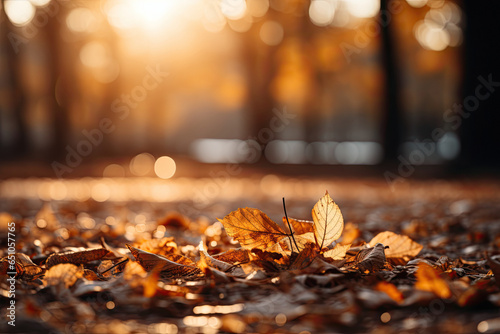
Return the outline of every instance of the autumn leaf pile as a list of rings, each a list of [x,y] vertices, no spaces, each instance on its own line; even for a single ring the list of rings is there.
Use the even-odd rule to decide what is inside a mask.
[[[128,315],[147,317],[150,333],[162,332],[160,323],[174,331],[195,327],[206,332],[274,332],[277,328],[285,332],[313,332],[333,328],[355,328],[365,312],[378,312],[385,315],[378,324],[384,324],[404,310],[422,317],[420,306],[432,304],[459,310],[478,306],[497,308],[500,304],[499,280],[494,277],[500,274],[500,262],[495,254],[485,254],[484,260],[472,261],[457,257],[437,256],[407,236],[390,231],[383,231],[364,241],[360,228],[354,223],[345,223],[340,209],[327,192],[312,208],[310,220],[294,219],[286,215],[279,225],[259,209],[245,207],[235,210],[213,224],[202,220],[194,222],[179,214],[172,213],[157,221],[149,231],[140,231],[143,237],[131,241],[131,225],[123,226],[116,222],[104,226],[97,231],[63,224],[49,205],[44,206],[33,221],[18,221],[19,227],[28,229],[30,223],[44,228],[27,233],[17,244],[15,264],[19,301],[19,323],[31,324],[36,323],[60,331],[79,332],[99,332],[98,324],[120,318],[121,332],[141,332],[145,322],[131,324],[126,322]],[[9,263],[5,247],[0,264],[2,299],[7,300]],[[0,216],[0,228],[15,218],[5,213]],[[430,314],[432,310],[428,308],[422,315]]]

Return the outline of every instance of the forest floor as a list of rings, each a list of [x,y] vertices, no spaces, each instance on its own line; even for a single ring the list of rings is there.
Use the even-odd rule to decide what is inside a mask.
[[[2,275],[0,305],[5,316],[0,324],[1,333],[248,333],[488,333],[500,331],[500,182],[489,180],[449,181],[405,181],[390,187],[382,179],[340,179],[287,177],[272,175],[254,175],[227,178],[222,175],[201,179],[181,178],[163,181],[148,178],[51,180],[47,179],[13,179],[0,182],[0,271]],[[347,251],[337,257],[327,257],[326,248],[318,248],[312,253],[299,252],[273,251],[266,248],[243,249],[218,221],[239,208],[252,207],[263,211],[287,233],[282,202],[284,196],[289,217],[312,220],[311,211],[326,189],[342,211],[344,223],[342,233],[335,242]],[[400,243],[387,239],[384,257],[375,265],[359,254],[377,250],[372,241],[382,232],[392,232]],[[407,250],[409,244],[419,246],[417,255]]]

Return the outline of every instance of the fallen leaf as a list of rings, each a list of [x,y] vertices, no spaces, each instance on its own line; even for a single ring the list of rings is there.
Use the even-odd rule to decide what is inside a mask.
[[[301,235],[310,232],[314,232],[314,222],[312,221],[295,219],[289,217],[287,222],[286,216],[282,218],[284,224],[287,225],[289,221],[295,236],[296,235]]]
[[[389,297],[395,301],[395,302],[400,303],[404,300],[404,297],[401,291],[393,284],[389,282],[383,281],[379,282],[375,287],[376,290],[386,293]]]
[[[344,229],[342,234],[342,238],[340,242],[340,244],[344,245],[351,244],[358,238],[361,236],[361,232],[357,225],[352,223],[353,222],[347,222],[349,223],[345,224]]]
[[[327,192],[314,206],[312,212],[314,233],[318,247],[321,249],[325,246],[329,245],[334,241],[339,238],[343,230],[343,218],[340,209]]]
[[[386,231],[378,234],[369,242],[369,246],[372,247],[379,242],[385,246],[389,246],[389,248],[385,250],[385,256],[388,258],[402,258],[407,261],[416,256],[423,248],[423,246],[409,238],[408,236],[402,235],[397,234],[390,231]]]
[[[16,253],[15,257],[16,259],[16,266],[17,276],[25,278],[32,279],[42,274],[44,270],[38,266],[34,263],[32,261],[28,255],[21,253]]]
[[[75,251],[71,250],[61,252],[50,255],[45,264],[47,268],[51,268],[51,267],[61,263],[84,264],[93,261],[101,259],[108,254],[109,250],[102,248],[97,248],[95,249],[84,249]]]
[[[200,259],[204,261],[207,266],[214,268],[225,273],[229,273],[237,277],[245,277],[246,275],[244,271],[238,265],[234,265],[220,260],[216,259],[210,255],[208,253],[205,248],[204,242],[200,241],[199,247],[200,255]]]
[[[418,269],[416,275],[417,281],[414,287],[419,290],[432,292],[437,296],[441,298],[451,298],[451,291],[446,281],[441,278],[435,269],[431,266],[423,262],[418,264]]]
[[[385,266],[386,260],[384,252],[384,245],[379,243],[372,247],[361,250],[356,256],[355,261],[358,267],[362,272],[369,271],[373,271],[381,269]]]
[[[250,250],[257,248],[263,250],[273,246],[281,240],[282,238],[288,236],[281,227],[280,227],[264,213],[258,209],[248,208],[241,208],[228,214],[223,220],[219,220],[224,226],[228,234],[239,242],[243,248]]]
[[[246,263],[250,262],[249,251],[245,249],[241,248],[237,248],[239,249],[230,249],[227,251],[219,254],[213,255],[213,258],[222,261],[233,264],[239,264]]]
[[[347,250],[349,250],[349,249],[351,245],[350,244],[346,245],[337,244],[334,248],[327,251],[323,253],[324,258],[325,257],[330,258],[333,260],[341,260],[345,258]]]
[[[56,286],[63,285],[67,288],[72,287],[79,278],[83,277],[84,271],[82,266],[77,266],[73,264],[66,263],[64,264],[57,264],[52,267],[46,272],[43,280],[50,286]]]
[[[147,272],[152,272],[155,268],[159,268],[160,276],[167,279],[175,279],[179,278],[186,279],[195,279],[204,275],[199,268],[195,266],[193,261],[181,255],[172,254],[173,258],[169,259],[163,256],[141,250],[127,244],[126,246],[129,248],[132,254],[137,261]]]
[[[319,253],[312,243],[308,243],[305,248],[301,250],[291,264],[289,269],[292,270],[302,269],[310,265],[317,255]]]

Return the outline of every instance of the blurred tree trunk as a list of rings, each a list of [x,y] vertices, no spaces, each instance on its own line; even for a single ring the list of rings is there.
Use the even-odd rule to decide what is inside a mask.
[[[0,89],[3,95],[0,100],[0,114],[1,112],[0,122],[5,121],[5,118],[11,118],[13,124],[0,124],[0,129],[7,126],[10,127],[11,135],[8,139],[4,133],[0,138],[0,149],[2,160],[16,158],[24,155],[28,152],[27,127],[24,118],[25,102],[25,98],[19,77],[19,59],[17,53],[22,51],[13,47],[9,38],[9,34],[16,36],[20,35],[14,31],[15,27],[11,24],[4,10],[0,10],[0,41],[3,63],[1,67],[0,77],[3,78]],[[2,9],[6,6],[2,0]]]
[[[500,81],[500,52],[497,45],[497,36],[500,29],[500,21],[498,17],[500,6],[499,2],[491,2],[487,7],[474,0],[464,0],[464,7],[465,21],[467,25],[465,31],[465,71],[464,76],[463,99],[477,95],[476,89],[481,83],[479,77],[486,81],[494,81],[490,86],[490,91],[483,83],[483,88],[480,90],[481,94],[491,93],[488,97],[479,102],[477,110],[470,110],[470,116],[462,120],[461,134],[462,150],[462,164],[471,167],[496,168],[497,173],[500,166],[500,89],[499,85]]]
[[[383,63],[383,67],[385,71],[385,94],[384,98],[385,102],[385,122],[384,120],[385,128],[383,129],[384,137],[384,158],[386,162],[395,162],[399,154],[399,148],[402,139],[401,128],[401,115],[400,111],[401,106],[400,101],[401,95],[398,74],[398,66],[393,43],[393,38],[391,31],[393,24],[381,24],[382,51]],[[389,0],[381,0],[381,7],[380,13],[389,12],[388,7]],[[381,17],[382,23],[386,19]]]
[[[65,16],[64,7],[60,0],[51,0],[57,2],[60,11],[54,16],[49,18],[48,24],[46,25],[47,33],[47,39],[49,54],[47,65],[49,68],[49,78],[47,78],[48,91],[48,95],[52,109],[53,131],[52,142],[50,153],[47,157],[49,160],[54,159],[60,159],[64,156],[65,148],[68,143],[69,124],[68,111],[64,108],[60,106],[56,100],[55,91],[57,81],[64,72],[63,61],[60,59],[61,55],[62,41],[60,35],[61,26],[60,22],[60,18]]]

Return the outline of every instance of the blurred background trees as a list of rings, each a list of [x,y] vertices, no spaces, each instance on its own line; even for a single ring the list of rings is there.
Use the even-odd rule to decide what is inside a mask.
[[[422,141],[431,142],[432,154],[425,155],[425,164],[441,164],[453,161],[475,161],[485,164],[498,163],[499,159],[487,145],[498,142],[498,115],[493,115],[499,99],[493,95],[473,115],[457,128],[443,118],[447,110],[475,91],[478,75],[499,74],[491,37],[498,30],[494,9],[468,2],[435,0],[292,0],[191,0],[187,1],[133,0],[72,1],[50,0],[2,0],[0,13],[1,41],[0,68],[0,138],[1,160],[23,159],[52,161],[62,158],[74,147],[105,118],[111,120],[114,129],[89,153],[89,160],[105,157],[131,156],[143,152],[189,157],[196,160],[225,163],[266,161],[279,164],[376,165],[386,161],[398,163],[398,156],[408,156]],[[267,136],[261,130],[267,129],[278,111],[293,115],[287,125]],[[145,79],[153,70],[169,74],[150,89],[144,89]],[[258,146],[261,154],[250,161],[240,154]],[[435,141],[432,132],[441,128],[445,134]]]

